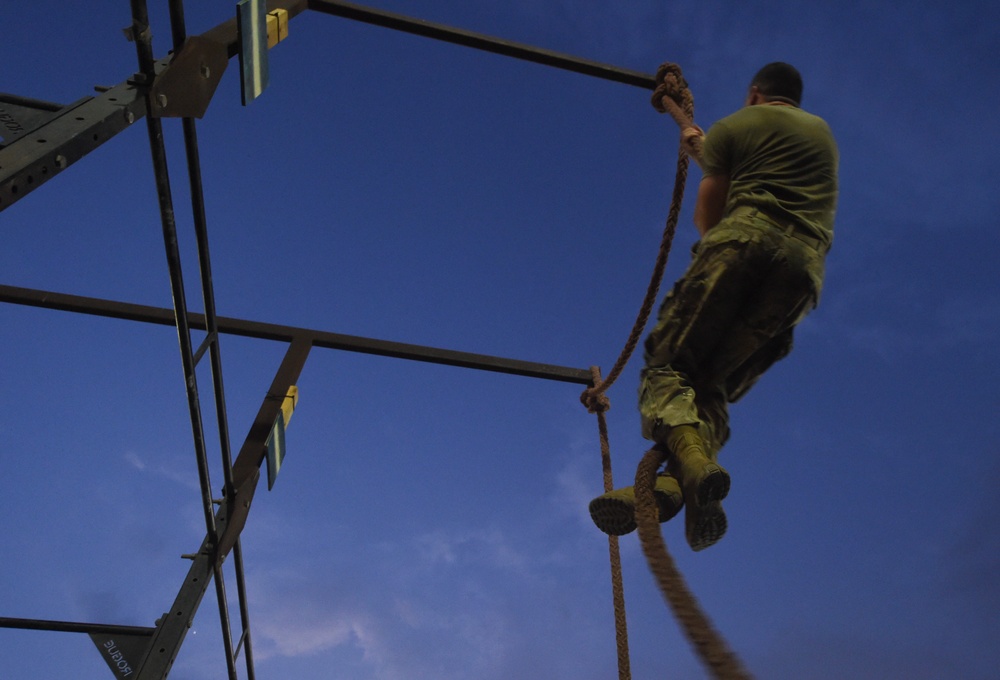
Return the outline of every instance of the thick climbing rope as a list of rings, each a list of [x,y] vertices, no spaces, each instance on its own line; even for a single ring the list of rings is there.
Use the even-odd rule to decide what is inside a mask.
[[[590,412],[599,412],[608,408],[608,402],[605,393],[618,378],[634,352],[654,306],[665,269],[680,213],[687,177],[689,157],[681,150],[678,155],[672,200],[650,282],[635,323],[623,349],[605,380],[596,383],[583,392],[580,399]],[[656,77],[657,85],[652,98],[653,105],[658,111],[670,113],[682,131],[693,127],[693,97],[678,65],[666,62],[658,70]]]
[[[637,469],[635,484],[637,530],[644,554],[662,593],[696,652],[713,677],[723,680],[748,680],[752,677],[746,670],[739,659],[729,648],[724,639],[701,608],[696,598],[690,590],[668,550],[659,527],[658,514],[653,493],[657,471],[664,460],[664,453],[655,447],[646,452]]]
[[[682,143],[696,127],[693,121],[693,97],[678,65],[665,63],[658,69],[652,103],[660,113],[669,113],[681,130],[682,146],[678,158],[671,204],[650,283],[635,323],[623,349],[606,379],[602,380],[598,368],[592,367],[593,385],[581,394],[580,400],[598,420],[605,493],[613,489],[609,440],[605,412],[611,407],[606,392],[621,374],[634,352],[654,306],[662,280],[680,213],[689,162]],[[701,609],[669,553],[660,531],[653,493],[656,472],[663,460],[659,451],[653,448],[644,457],[637,470],[635,486],[638,533],[648,563],[667,602],[685,633],[706,666],[719,680],[741,680],[750,677]],[[620,680],[631,680],[627,632],[618,537],[609,535],[609,543]],[[695,156],[700,156],[700,136],[694,138]]]
[[[622,571],[618,536],[608,535],[613,601],[615,616],[616,641],[618,658],[619,680],[631,680],[630,664]],[[614,489],[611,462],[609,438],[605,414],[606,408],[609,404],[607,398],[602,395],[603,399],[592,410],[597,416],[600,440],[604,490],[608,492]],[[591,367],[593,383],[597,385],[602,383],[599,367]]]

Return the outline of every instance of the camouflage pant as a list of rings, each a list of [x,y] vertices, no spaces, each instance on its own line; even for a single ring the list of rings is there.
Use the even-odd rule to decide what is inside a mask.
[[[670,426],[695,425],[713,454],[717,453],[729,437],[728,404],[740,399],[768,368],[791,351],[794,326],[816,305],[823,277],[823,254],[760,216],[728,217],[708,232],[697,247],[690,267],[663,301],[657,324],[645,341],[645,367],[642,372],[639,397],[644,438],[663,443]]]

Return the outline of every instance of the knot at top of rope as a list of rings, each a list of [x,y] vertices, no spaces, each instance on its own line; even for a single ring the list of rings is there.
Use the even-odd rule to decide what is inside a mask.
[[[610,409],[610,399],[597,387],[592,387],[583,391],[580,398],[581,403],[586,407],[589,413],[604,413]]]
[[[605,393],[614,381],[615,377],[614,370],[608,380],[602,380],[600,369],[596,366],[591,366],[591,370],[593,385],[584,390],[580,397],[580,401],[587,409],[589,413],[599,414],[610,410],[610,401]]]
[[[661,113],[669,113],[682,129],[691,125],[693,120],[693,97],[678,65],[667,62],[660,66],[655,77],[657,85],[652,96],[651,102],[654,108]]]

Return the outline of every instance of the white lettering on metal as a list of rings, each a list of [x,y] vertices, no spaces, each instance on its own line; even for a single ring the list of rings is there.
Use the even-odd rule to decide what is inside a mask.
[[[13,116],[4,109],[0,108],[0,123],[9,131],[17,133],[23,133],[24,129]]]
[[[129,677],[133,672],[130,663],[124,657],[124,655],[118,647],[114,640],[109,640],[104,643],[104,647],[111,661],[113,666],[117,668],[122,677]]]

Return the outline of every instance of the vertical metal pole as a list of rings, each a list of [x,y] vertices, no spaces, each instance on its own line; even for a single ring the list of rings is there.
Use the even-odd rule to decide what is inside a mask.
[[[222,368],[220,337],[218,330],[202,178],[195,119],[185,117],[182,122],[189,175],[189,180],[207,332],[210,339],[209,350],[224,479],[224,494],[227,500],[232,501],[235,491],[233,484],[230,434],[228,424]],[[241,547],[238,540],[234,550],[234,564],[244,644],[244,650],[249,680],[255,677],[249,629],[249,614]],[[180,50],[187,36],[182,0],[170,0],[169,6],[173,41],[175,53]],[[220,608],[226,602],[227,611],[222,614],[224,621],[224,644],[227,658],[236,664],[228,613],[228,602],[223,589],[220,596]],[[222,584],[221,573],[217,573],[217,589]],[[236,669],[230,668],[230,675],[234,674]]]
[[[243,652],[245,657],[248,676],[248,680],[255,680],[255,670],[252,649],[252,635],[250,629],[248,602],[246,591],[244,565],[242,552],[241,539],[237,538],[233,551],[234,566],[236,573],[240,612],[243,634]]]
[[[218,534],[214,515],[205,439],[195,368],[180,257],[161,119],[150,115],[146,117],[160,208],[162,226],[186,387],[208,538],[213,547],[218,544]],[[133,19],[133,30],[141,73],[146,79],[145,86],[150,86],[155,78],[154,63],[146,0],[130,0]],[[227,669],[230,680],[238,680],[233,657],[228,606],[221,563],[216,560],[213,569],[227,660]],[[182,13],[180,22],[175,22],[175,40],[178,26],[183,39]],[[147,102],[147,110],[153,110],[151,102]],[[230,484],[226,492],[232,492]]]
[[[189,180],[207,330],[209,339],[209,350],[225,487],[224,494],[227,500],[232,502],[235,491],[233,484],[231,444],[227,413],[222,367],[220,335],[218,329],[202,177],[195,119],[185,117],[182,122],[189,175]],[[241,635],[249,680],[255,679],[250,629],[248,603],[241,546],[239,538],[234,548],[234,565],[243,635]],[[173,40],[175,53],[180,50],[187,37],[182,0],[170,0],[169,6]],[[227,659],[235,659],[228,613],[224,613],[225,624],[224,641]],[[222,584],[221,573],[217,573],[217,584]]]
[[[163,234],[185,381],[189,405],[189,413],[193,430],[206,526],[210,536],[215,537],[216,533],[212,502],[211,489],[194,367],[186,302],[166,155],[161,121],[153,116],[146,116],[154,173],[158,196]],[[141,74],[145,77],[147,86],[152,83],[154,76],[154,64],[147,9],[145,0],[130,0],[133,17],[132,29],[136,44]]]

